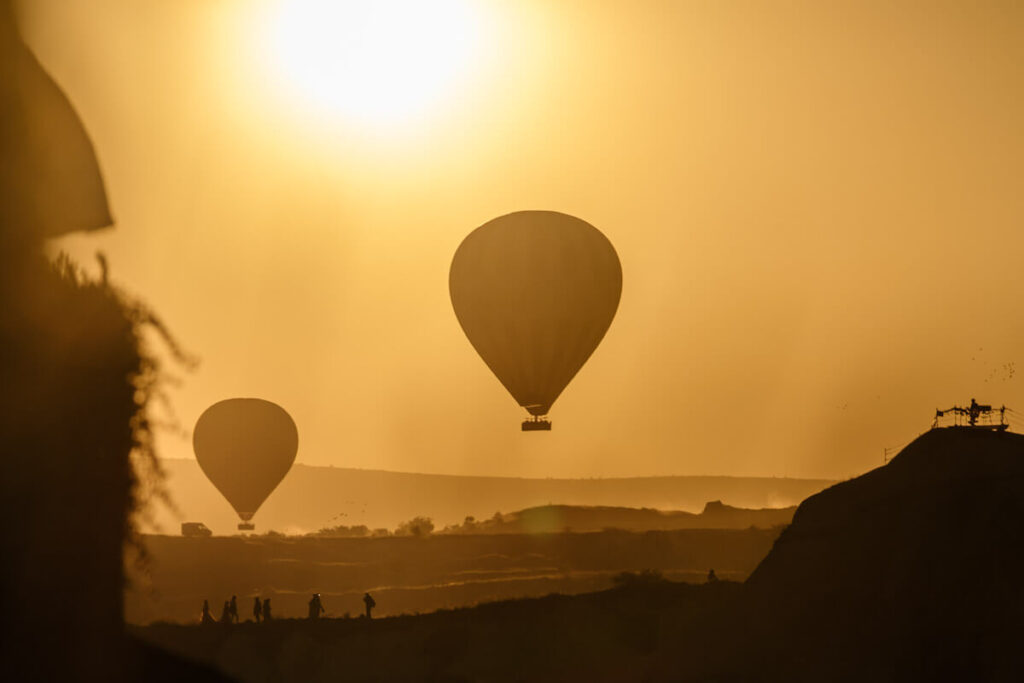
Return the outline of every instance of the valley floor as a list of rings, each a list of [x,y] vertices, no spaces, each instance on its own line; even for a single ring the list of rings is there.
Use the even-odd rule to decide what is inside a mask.
[[[379,605],[375,615],[384,616],[448,609],[513,598],[536,597],[556,593],[567,595],[606,590],[616,574],[652,569],[675,581],[702,582],[712,567],[720,578],[743,581],[770,550],[779,529],[708,530],[480,535],[372,538],[240,537],[189,538],[165,536],[145,536],[149,562],[134,575],[125,597],[126,620],[133,624],[160,622],[197,623],[203,601],[208,600],[214,617],[219,617],[223,602],[237,595],[242,621],[250,615],[254,596],[271,599],[275,617],[305,616],[311,593],[320,593],[329,617],[361,614],[363,592],[371,592]]]

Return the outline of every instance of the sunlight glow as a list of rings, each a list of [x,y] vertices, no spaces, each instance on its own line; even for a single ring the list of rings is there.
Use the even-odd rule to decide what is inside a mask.
[[[433,108],[457,97],[458,89],[474,66],[481,21],[467,0],[281,0],[272,14],[269,33],[272,68],[291,91],[312,106],[362,125],[386,126],[421,118]]]

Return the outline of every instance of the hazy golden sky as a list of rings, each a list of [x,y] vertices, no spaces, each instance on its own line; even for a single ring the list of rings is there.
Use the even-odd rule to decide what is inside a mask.
[[[882,447],[900,445],[928,426],[934,408],[977,399],[1024,408],[1024,385],[1002,365],[1024,360],[1024,270],[1024,4],[1008,2],[508,2],[456,4],[456,20],[385,23],[366,63],[384,72],[392,109],[359,108],[333,85],[289,65],[276,3],[223,0],[33,0],[22,3],[26,39],[75,104],[94,140],[106,178],[117,229],[62,242],[82,262],[100,248],[110,259],[113,279],[148,302],[203,364],[170,392],[179,420],[189,429],[206,405],[233,395],[268,398],[287,408],[300,428],[299,462],[412,471],[537,476],[724,474],[844,477],[881,464]],[[550,209],[576,215],[604,231],[619,252],[624,280],[620,309],[602,345],[554,406],[552,433],[520,433],[524,413],[474,353],[450,309],[447,276],[451,257],[464,235],[491,218],[520,209]],[[167,456],[191,456],[189,439],[167,432],[159,445]],[[423,56],[443,49],[449,60],[435,84]],[[388,35],[426,41],[412,56],[386,42]],[[408,105],[403,88],[429,87],[424,99]],[[338,17],[326,17],[309,40],[323,40]],[[403,64],[428,69],[411,84]],[[336,40],[353,41],[339,25]]]

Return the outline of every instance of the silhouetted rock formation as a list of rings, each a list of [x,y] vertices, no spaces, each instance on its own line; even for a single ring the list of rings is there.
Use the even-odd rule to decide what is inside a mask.
[[[747,660],[751,673],[773,671],[771,678],[790,680],[1017,680],[1024,663],[1019,646],[1024,624],[1024,435],[952,428],[929,431],[913,442],[888,465],[832,487],[806,500],[798,509],[792,523],[748,581],[749,623],[755,624],[751,642],[762,645],[757,661]]]
[[[0,239],[8,249],[13,244],[35,246],[43,239],[75,231],[100,229],[112,223],[103,182],[91,142],[71,103],[21,40],[9,0],[0,0],[0,155]]]
[[[0,0],[0,365],[0,536],[3,540],[3,561],[0,567],[0,661],[6,680],[74,681],[223,680],[210,669],[180,661],[123,637],[123,554],[135,502],[135,474],[129,456],[134,451],[155,464],[146,407],[158,376],[156,362],[143,351],[142,326],[159,324],[106,283],[106,273],[98,282],[83,278],[65,258],[51,264],[45,255],[45,239],[70,232],[103,228],[111,222],[102,180],[90,140],[70,103],[20,39],[10,2]]]

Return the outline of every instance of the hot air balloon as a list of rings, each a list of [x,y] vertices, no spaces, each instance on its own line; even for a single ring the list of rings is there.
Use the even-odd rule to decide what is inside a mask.
[[[208,478],[232,506],[242,521],[237,527],[241,530],[251,530],[256,527],[250,522],[254,514],[291,468],[298,449],[298,435],[295,423],[284,409],[272,402],[253,398],[232,398],[215,403],[205,410],[196,423],[193,435],[193,446],[199,465]]]
[[[551,425],[546,417],[556,399],[593,353],[611,324],[620,300],[622,280],[621,266],[613,246],[601,232],[583,220],[553,211],[520,211],[491,220],[470,233],[458,247],[450,267],[449,288],[455,314],[471,344],[508,391],[533,417],[521,423],[524,431],[549,430]]]

